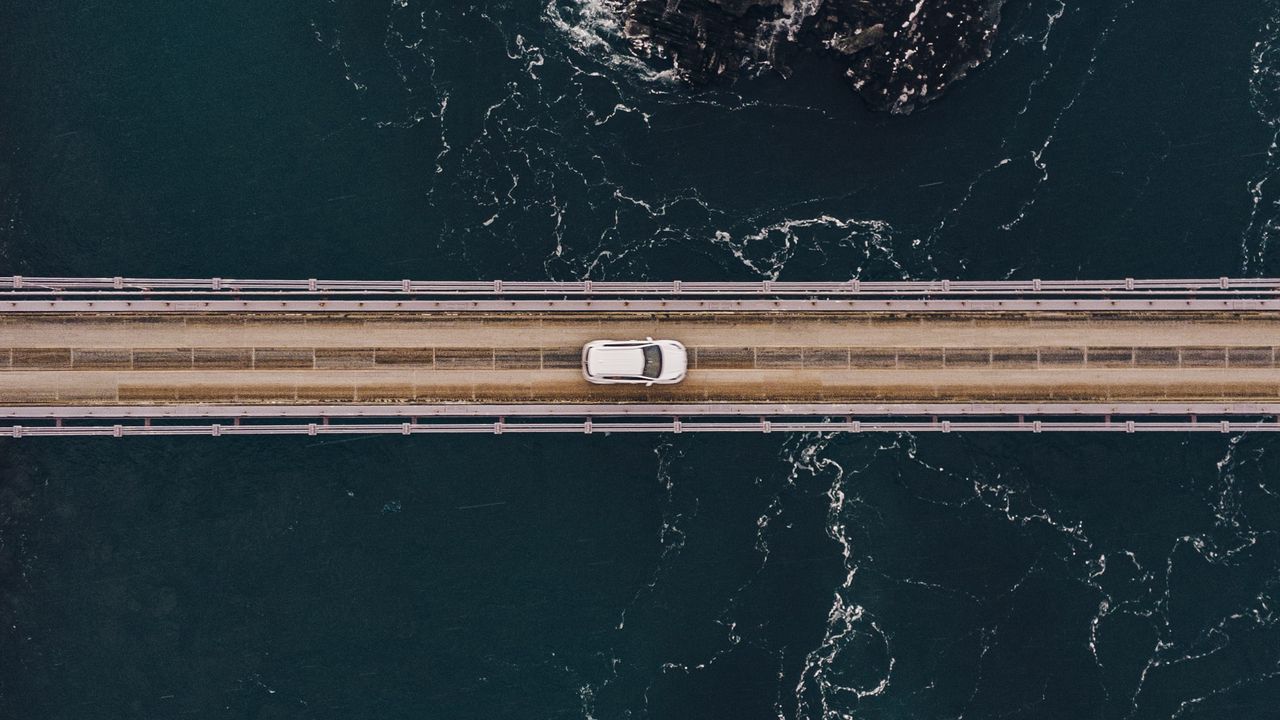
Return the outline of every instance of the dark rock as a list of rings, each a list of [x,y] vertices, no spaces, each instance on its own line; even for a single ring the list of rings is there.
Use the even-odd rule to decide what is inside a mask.
[[[638,53],[650,59],[670,63],[674,73],[688,84],[704,84],[720,77],[732,77],[751,67],[769,67],[789,76],[791,59],[801,52],[821,53],[844,63],[852,85],[873,108],[906,114],[939,96],[942,91],[989,56],[1003,0],[628,0],[625,6],[624,33]]]

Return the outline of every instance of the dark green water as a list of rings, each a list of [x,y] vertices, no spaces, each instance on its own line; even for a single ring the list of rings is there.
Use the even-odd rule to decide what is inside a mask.
[[[34,440],[0,443],[0,718],[1170,718],[1280,717],[1280,446],[1263,436],[773,436],[636,437]],[[0,4],[0,274],[207,277],[839,279],[1275,275],[1280,94],[1280,9],[1267,0],[1216,3],[1008,1],[994,59],[924,112],[899,118],[866,112],[833,68],[812,62],[787,82],[768,75],[700,93],[668,85],[621,53],[600,0],[529,3],[9,3]]]

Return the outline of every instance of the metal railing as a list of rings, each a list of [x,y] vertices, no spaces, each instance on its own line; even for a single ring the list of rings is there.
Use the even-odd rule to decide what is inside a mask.
[[[1280,296],[1280,278],[1142,279],[1131,278],[1102,280],[1016,280],[994,281],[950,280],[906,281],[865,281],[857,279],[836,282],[780,281],[724,282],[690,281],[640,282],[620,281],[509,281],[367,280],[194,278],[74,277],[40,277],[0,276],[0,294],[14,296],[75,296],[88,294],[165,296],[178,295],[221,296],[278,295],[373,296],[494,297],[848,297],[951,295],[956,296],[1109,296],[1118,294],[1220,296]]]
[[[1121,421],[1101,420],[937,420],[933,419],[809,420],[771,420],[765,419],[685,420],[674,418],[648,421],[587,419],[579,421],[554,420],[441,422],[365,423],[241,423],[161,424],[151,423],[12,425],[0,426],[0,437],[12,438],[80,436],[84,437],[209,436],[305,435],[310,436],[349,435],[482,434],[486,435],[570,433],[574,434],[697,433],[865,433],[869,432],[920,433],[1020,432],[1025,433],[1099,432],[1132,434],[1142,432],[1205,432],[1226,434],[1250,432],[1280,432],[1278,420],[1169,420],[1133,419]]]
[[[919,404],[780,404],[776,403],[637,405],[523,405],[477,404],[382,406],[226,406],[192,405],[110,407],[13,406],[0,408],[0,437],[99,436],[121,437],[187,435],[219,437],[245,435],[455,434],[764,433],[822,432],[860,433],[871,432],[1020,432],[1024,433],[1089,432],[1128,433],[1151,432],[1280,432],[1280,403],[1163,403]]]
[[[1110,417],[1212,418],[1280,417],[1280,400],[1273,402],[930,402],[837,403],[831,402],[580,403],[531,403],[455,402],[431,404],[314,404],[248,405],[226,404],[102,405],[0,405],[0,420],[37,422],[82,419],[121,421],[193,421],[227,423],[246,421],[298,419],[328,421],[418,422],[424,418],[436,421],[459,419],[488,421],[503,418],[536,419],[656,420],[668,422],[672,417],[774,419],[819,417],[831,419],[872,418],[922,418],[930,422],[984,418],[1097,418],[1104,422]]]

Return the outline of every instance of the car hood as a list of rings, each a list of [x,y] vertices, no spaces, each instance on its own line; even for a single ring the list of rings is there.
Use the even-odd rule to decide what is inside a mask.
[[[677,343],[669,342],[660,342],[658,346],[662,349],[663,360],[660,379],[671,379],[679,377],[685,374],[687,370],[687,354],[684,348]]]

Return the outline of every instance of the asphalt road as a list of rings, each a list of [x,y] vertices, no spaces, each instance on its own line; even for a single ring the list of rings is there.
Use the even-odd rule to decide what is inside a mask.
[[[168,315],[0,316],[0,405],[277,404],[483,402],[846,402],[1251,401],[1280,399],[1280,315],[1264,313],[1206,314],[1152,312],[1144,314],[1032,313],[884,314],[653,314],[273,315]],[[630,339],[648,336],[681,340],[691,351],[687,381],[675,386],[594,386],[580,378],[581,344],[599,338]]]

